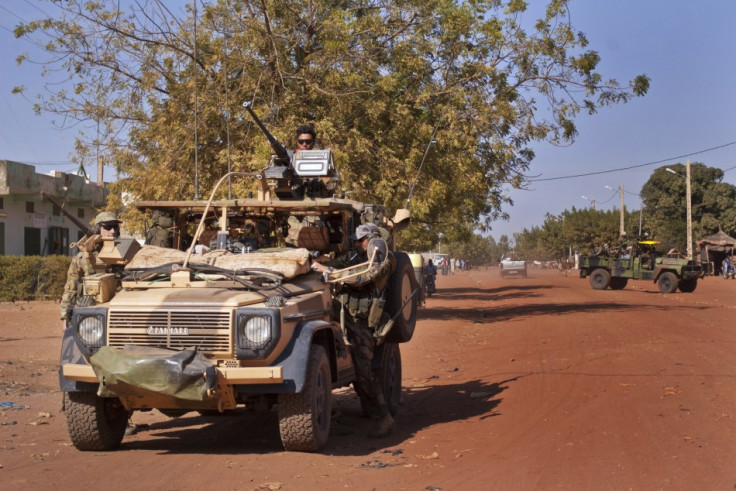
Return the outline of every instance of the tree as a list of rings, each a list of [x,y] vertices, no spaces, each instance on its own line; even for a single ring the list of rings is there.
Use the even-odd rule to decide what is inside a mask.
[[[566,0],[550,0],[544,15],[530,28],[523,28],[527,2],[490,0],[330,0],[307,2],[300,0],[217,0],[179,18],[160,0],[133,3],[127,13],[116,3],[50,0],[60,15],[19,25],[14,33],[43,42],[52,57],[44,62],[45,73],[65,75],[67,84],[48,86],[53,92],[38,96],[35,109],[60,114],[70,123],[91,121],[100,132],[89,138],[80,134],[80,150],[94,144],[126,179],[115,189],[118,194],[124,189],[142,199],[191,198],[198,190],[205,195],[227,168],[249,172],[264,168],[271,150],[240,108],[241,102],[250,100],[275,135],[291,145],[293,128],[306,121],[316,124],[322,142],[333,150],[345,187],[356,199],[384,203],[392,210],[403,206],[413,180],[417,182],[410,204],[415,221],[401,239],[409,249],[427,224],[432,238],[472,225],[483,226],[507,216],[503,208],[511,202],[501,191],[504,183],[521,186],[533,153],[528,146],[531,141],[572,142],[576,134],[574,118],[582,110],[590,112],[646,93],[650,80],[641,74],[626,87],[595,72],[600,59],[583,34],[573,29]],[[420,174],[419,167],[431,137],[437,139]],[[237,182],[232,190],[239,195],[248,191],[249,185]]]
[[[649,231],[652,237],[660,241],[674,245],[682,251],[687,250],[686,183],[685,179],[686,173],[685,165],[679,163],[656,169],[644,185],[640,193],[644,204],[643,210],[645,229]],[[724,172],[720,169],[709,167],[701,163],[692,163],[691,168],[691,199],[693,234],[694,240],[711,235],[721,229],[729,235],[736,233],[736,187],[722,181]],[[671,168],[676,174],[667,171],[667,167]]]
[[[577,210],[574,206],[571,210],[566,210],[558,216],[547,214],[544,223],[540,226],[534,226],[529,230],[525,228],[522,232],[515,234],[516,251],[525,257],[543,260],[553,260],[569,257],[570,250],[583,253],[588,252],[606,244],[613,245],[620,242],[619,220],[620,216],[620,210],[599,210],[587,209]],[[634,227],[638,228],[638,221],[633,219],[638,216],[638,211],[626,212],[625,221],[627,225],[627,237],[634,237],[638,234]]]

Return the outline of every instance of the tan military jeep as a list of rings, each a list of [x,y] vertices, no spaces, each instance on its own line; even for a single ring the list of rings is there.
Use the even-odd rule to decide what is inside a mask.
[[[155,409],[173,417],[191,411],[206,413],[229,411],[241,406],[264,411],[277,406],[281,439],[286,450],[315,451],[327,442],[331,420],[331,390],[355,382],[349,344],[339,318],[334,318],[330,286],[320,274],[310,270],[310,260],[349,249],[349,236],[361,222],[371,221],[381,227],[392,250],[395,232],[406,222],[406,215],[388,218],[384,207],[328,196],[317,180],[329,181],[329,172],[290,177],[306,186],[299,192],[284,183],[280,169],[253,176],[262,186],[257,198],[202,201],[140,202],[135,205],[142,211],[171,217],[174,247],[170,249],[150,246],[130,247],[127,239],[108,240],[98,260],[115,265],[116,271],[85,277],[85,291],[64,334],[60,362],[60,383],[64,396],[64,409],[72,442],[79,450],[107,450],[119,447],[131,412]],[[386,310],[393,322],[376,356],[386,399],[393,414],[398,410],[401,391],[401,361],[399,343],[410,341],[414,331],[418,294],[412,265],[406,254],[395,250],[396,268],[389,285]],[[194,226],[197,230],[195,247],[191,244]]]

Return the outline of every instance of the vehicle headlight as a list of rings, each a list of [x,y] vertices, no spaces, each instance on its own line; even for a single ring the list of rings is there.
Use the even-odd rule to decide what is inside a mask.
[[[271,316],[252,316],[250,317],[245,317],[241,319],[241,326],[240,347],[246,349],[261,349],[272,339],[271,320]]]
[[[238,310],[235,317],[236,321],[236,358],[244,360],[264,359],[271,353],[278,343],[280,338],[281,322],[280,310],[276,308],[269,309],[257,308],[243,308]]]
[[[92,315],[82,315],[75,316],[76,334],[77,340],[88,354],[92,354],[105,344],[105,316],[96,314]]]
[[[104,333],[104,326],[101,319],[95,316],[92,316],[82,319],[78,327],[80,338],[88,347],[99,347],[101,346]]]

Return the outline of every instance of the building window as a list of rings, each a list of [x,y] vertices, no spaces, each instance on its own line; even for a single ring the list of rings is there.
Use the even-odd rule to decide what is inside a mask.
[[[4,198],[0,197],[0,209],[4,209],[4,204],[3,199]]]
[[[52,215],[55,216],[60,216],[61,214],[61,208],[55,204],[53,204]]]
[[[35,213],[35,209],[34,202],[31,201],[27,201],[26,204],[26,212],[29,213]]]
[[[48,233],[49,245],[49,254],[65,255],[69,255],[69,231],[67,228],[57,227],[49,227]]]
[[[5,223],[1,222],[0,223],[0,255],[4,255],[5,253]]]
[[[84,218],[85,216],[85,212],[83,208],[78,208],[77,215],[78,218]]]

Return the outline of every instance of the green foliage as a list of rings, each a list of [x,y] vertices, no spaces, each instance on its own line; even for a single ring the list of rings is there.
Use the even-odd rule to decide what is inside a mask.
[[[535,226],[530,230],[525,229],[520,233],[514,234],[516,246],[515,251],[527,259],[546,260],[552,260],[569,257],[570,251],[584,253],[594,250],[598,246],[605,244],[613,245],[619,242],[620,210],[594,210],[589,208],[578,210],[574,208],[570,211],[566,210],[558,216],[548,214],[543,225],[539,227]],[[638,232],[638,211],[625,213],[626,235],[633,238]]]
[[[0,301],[38,300],[45,299],[60,300],[66,280],[66,275],[71,259],[66,256],[0,256]]]
[[[686,189],[686,165],[677,164],[657,168],[642,188],[641,193],[644,205],[643,209],[645,230],[649,230],[651,235],[658,240],[672,244],[682,251],[687,250],[687,212]],[[701,163],[691,163],[691,172],[692,234],[694,242],[717,232],[719,228],[732,237],[736,232],[736,187],[722,181],[724,172],[720,169],[709,167]],[[667,167],[678,174],[667,171]]]
[[[573,209],[556,216],[548,214],[543,225],[514,235],[516,250],[528,258],[543,259],[554,259],[567,256],[570,251],[589,252],[599,245],[608,244],[613,245],[619,241],[620,210],[604,211],[588,209],[580,210]],[[651,238],[683,251],[687,251],[686,200],[686,165],[676,164],[668,166],[677,173],[668,172],[666,166],[656,169],[641,189],[643,207],[640,214],[640,210],[627,210],[624,217],[626,237],[638,237],[639,231],[640,215],[642,220],[642,233],[647,233]],[[733,237],[736,233],[736,186],[722,182],[724,171],[694,162],[691,166],[693,242],[716,233],[720,229]]]
[[[452,242],[448,244],[447,251],[453,259],[455,258],[463,260],[473,266],[488,265],[497,261],[498,253],[496,244],[492,237],[486,238],[476,234],[471,234],[468,238],[459,242]]]
[[[532,157],[530,141],[571,142],[577,133],[574,119],[581,109],[591,113],[607,105],[624,102],[647,91],[649,79],[641,74],[626,88],[596,72],[601,57],[587,48],[588,40],[571,25],[567,1],[552,0],[533,28],[522,28],[525,1],[389,0],[326,0],[321,2],[233,0],[198,3],[195,50],[193,11],[184,19],[175,18],[161,0],[139,3],[127,13],[119,4],[69,0],[55,3],[64,15],[20,24],[14,34],[44,43],[50,55],[43,74],[67,78],[74,88],[50,83],[36,101],[39,110],[61,114],[70,125],[84,120],[99,123],[99,137],[80,134],[77,159],[91,159],[99,147],[103,159],[127,178],[112,188],[118,196],[125,191],[140,199],[190,199],[195,195],[194,175],[197,171],[200,196],[206,196],[228,167],[240,172],[264,169],[271,151],[266,141],[241,108],[242,101],[253,101],[256,111],[276,136],[289,146],[295,144],[293,130],[303,122],[315,124],[322,145],[332,148],[346,189],[358,200],[384,203],[391,211],[404,205],[411,183],[419,176],[411,207],[415,223],[399,238],[406,249],[437,242],[439,232],[451,235],[507,217],[504,207],[510,204],[503,185],[521,186]],[[254,188],[238,179],[232,186],[236,197]],[[432,134],[437,142],[430,150],[420,174],[419,167]]]

